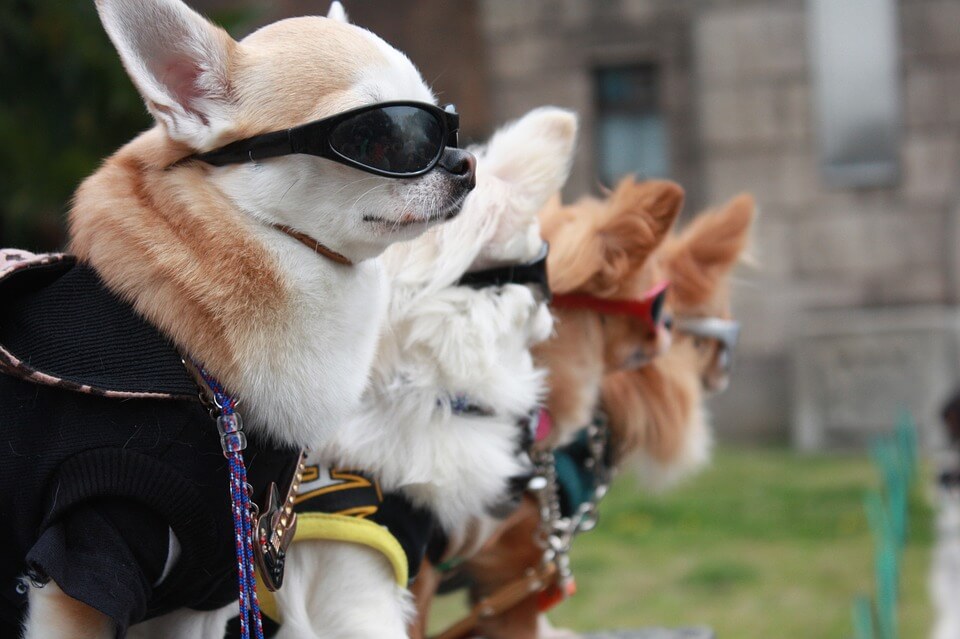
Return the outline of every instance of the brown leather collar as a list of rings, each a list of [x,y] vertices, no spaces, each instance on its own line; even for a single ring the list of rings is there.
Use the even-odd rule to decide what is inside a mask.
[[[345,256],[332,250],[313,238],[306,234],[296,230],[288,226],[277,224],[272,224],[274,228],[284,233],[300,242],[311,250],[337,263],[348,266],[352,266],[353,262]]]

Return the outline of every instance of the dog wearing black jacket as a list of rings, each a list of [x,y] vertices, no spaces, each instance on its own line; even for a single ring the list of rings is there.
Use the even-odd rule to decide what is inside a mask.
[[[28,639],[105,639],[130,635],[185,639],[222,636],[226,619],[236,611],[237,583],[227,469],[219,435],[184,363],[197,362],[241,402],[252,499],[264,507],[268,484],[289,485],[301,448],[316,448],[340,426],[361,397],[386,309],[386,279],[377,258],[384,249],[455,215],[474,182],[473,157],[446,145],[447,135],[430,138],[439,148],[423,149],[421,138],[398,140],[431,161],[406,180],[391,178],[390,145],[372,148],[366,157],[379,171],[364,170],[329,153],[318,157],[290,148],[280,157],[243,157],[222,166],[202,156],[229,144],[287,130],[359,108],[400,100],[441,127],[449,123],[411,61],[369,32],[333,18],[294,18],[266,26],[238,42],[177,0],[97,0],[101,21],[157,124],[123,147],[78,188],[70,213],[70,254],[42,257],[5,253],[0,324],[0,441],[4,555],[0,609],[3,636]],[[348,154],[360,142],[351,138],[341,141]]]

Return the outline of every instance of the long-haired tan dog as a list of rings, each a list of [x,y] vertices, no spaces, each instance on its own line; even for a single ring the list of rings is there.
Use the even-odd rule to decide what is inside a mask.
[[[603,402],[609,416],[619,457],[638,454],[642,476],[655,486],[663,486],[707,463],[712,438],[703,408],[704,392],[713,393],[723,390],[729,381],[729,367],[724,364],[728,357],[719,341],[695,336],[676,329],[673,344],[665,355],[643,369],[609,375],[603,382]],[[670,238],[661,251],[671,283],[667,304],[678,323],[687,318],[731,318],[730,275],[748,247],[756,207],[750,195],[741,195],[719,208],[700,215],[676,236]]]
[[[582,294],[601,299],[629,299],[639,297],[660,279],[659,271],[647,262],[668,233],[682,207],[683,191],[677,184],[666,181],[636,181],[626,177],[604,201],[589,199],[567,207],[550,206],[541,213],[542,232],[551,245],[549,275],[554,295]],[[555,309],[556,335],[536,349],[537,357],[548,369],[549,394],[546,403],[555,427],[551,442],[562,441],[588,423],[597,404],[603,375],[611,371],[639,367],[665,351],[669,344],[669,333],[659,325],[651,326],[630,315],[603,314],[589,309]]]

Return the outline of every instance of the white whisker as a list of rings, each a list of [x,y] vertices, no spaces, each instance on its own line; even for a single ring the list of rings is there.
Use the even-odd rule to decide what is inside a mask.
[[[366,181],[379,178],[380,176],[372,175],[367,177],[361,178],[348,183],[336,190],[333,195],[339,194],[343,190],[356,184]]]
[[[356,207],[364,197],[376,190],[388,186],[387,184],[378,184],[365,192],[358,197],[352,206]]]

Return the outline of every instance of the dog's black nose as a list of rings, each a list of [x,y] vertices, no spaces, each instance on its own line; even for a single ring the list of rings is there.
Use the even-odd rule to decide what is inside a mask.
[[[476,160],[473,155],[463,150],[450,147],[446,147],[443,152],[439,161],[439,166],[451,174],[468,189],[473,189],[476,183]]]

